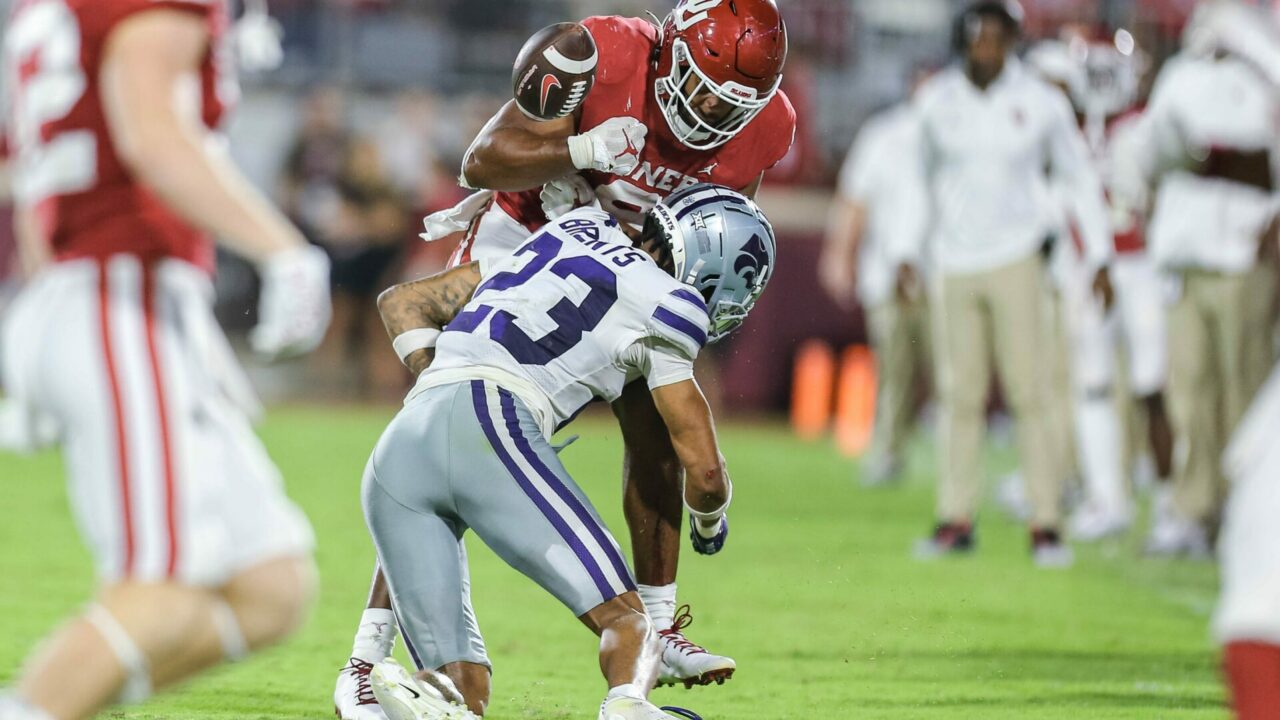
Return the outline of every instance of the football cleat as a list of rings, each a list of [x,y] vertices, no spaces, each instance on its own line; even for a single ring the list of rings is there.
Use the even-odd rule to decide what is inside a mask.
[[[1131,526],[1132,518],[1130,513],[1120,510],[1107,510],[1095,505],[1085,504],[1073,513],[1068,522],[1069,535],[1074,540],[1084,542],[1092,542],[1126,533]]]
[[[389,720],[479,720],[479,718],[464,706],[446,699],[446,692],[456,697],[458,693],[446,679],[440,682],[448,683],[442,689],[417,678],[395,660],[389,658],[377,664],[370,673],[370,684],[377,700]]]
[[[670,686],[681,684],[688,688],[698,685],[722,684],[727,680],[731,679],[736,669],[736,662],[731,658],[710,653],[704,648],[689,641],[682,632],[693,623],[689,604],[679,608],[671,628],[657,632],[662,646],[662,660],[660,664],[657,685]]]
[[[917,542],[915,548],[915,555],[918,559],[927,560],[934,559],[947,555],[967,554],[973,551],[975,544],[973,529],[971,523],[940,523],[935,528],[931,536],[922,539]]]
[[[1074,553],[1070,546],[1063,543],[1059,534],[1056,530],[1048,529],[1039,529],[1031,531],[1031,551],[1034,564],[1038,567],[1052,569],[1060,569],[1070,567],[1074,562]]]
[[[340,672],[334,692],[335,714],[342,720],[387,720],[387,716],[379,705],[370,684],[370,674],[374,667],[373,663],[353,656]]]
[[[607,699],[601,704],[598,720],[679,720],[689,717],[682,715],[678,717],[668,714],[645,699],[622,696]]]

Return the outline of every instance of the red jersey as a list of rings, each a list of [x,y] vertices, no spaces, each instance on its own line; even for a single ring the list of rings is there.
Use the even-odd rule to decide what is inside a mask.
[[[5,39],[5,63],[12,94],[5,135],[13,166],[17,201],[34,208],[39,232],[58,260],[132,253],[146,258],[177,257],[212,272],[214,259],[212,240],[193,227],[132,177],[116,153],[107,124],[98,82],[105,45],[113,29],[131,14],[161,8],[193,13],[205,19],[209,29],[209,48],[200,66],[201,118],[208,128],[216,127],[236,91],[233,77],[222,72],[230,64],[222,49],[227,21],[226,0],[19,0],[15,5]]]
[[[593,186],[603,209],[626,222],[639,225],[643,216],[656,202],[678,189],[702,182],[710,182],[741,190],[783,158],[794,141],[796,114],[786,95],[779,90],[766,107],[737,135],[722,146],[705,150],[692,150],[675,140],[655,98],[656,67],[652,59],[659,46],[657,29],[645,19],[598,15],[582,22],[594,39],[599,53],[595,84],[583,103],[577,132],[585,132],[614,117],[631,116],[649,128],[637,168],[625,177],[588,170],[581,174]],[[518,193],[497,192],[494,203],[531,232],[546,222],[539,196],[541,187]]]

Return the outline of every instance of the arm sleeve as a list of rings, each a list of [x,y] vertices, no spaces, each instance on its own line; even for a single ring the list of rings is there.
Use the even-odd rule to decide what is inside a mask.
[[[1150,195],[1164,166],[1180,154],[1181,143],[1171,101],[1174,94],[1179,61],[1175,59],[1169,61],[1155,83],[1148,105],[1124,136],[1115,143],[1112,157],[1113,163],[1112,196],[1117,207],[1128,208],[1145,213],[1150,203]]]
[[[903,197],[897,207],[910,215],[900,220],[908,225],[896,235],[896,241],[886,246],[886,253],[893,266],[908,265],[919,267],[924,263],[928,236],[932,226],[933,216],[933,206],[929,182],[932,152],[921,104],[913,107],[900,136],[902,158],[900,166],[902,175],[898,188]]]
[[[657,338],[647,338],[636,343],[634,347],[637,367],[646,379],[647,385],[651,390],[694,378],[693,360],[686,356],[681,349]]]
[[[1079,229],[1084,247],[1086,263],[1091,267],[1103,266],[1110,260],[1114,247],[1102,183],[1084,138],[1076,124],[1073,113],[1065,97],[1055,97],[1052,108],[1054,114],[1049,137],[1049,153],[1053,177],[1061,183],[1068,196],[1068,201]]]
[[[646,337],[662,341],[691,363],[708,341],[709,315],[706,306],[701,297],[690,288],[682,287],[664,296],[656,305],[646,324]]]
[[[857,202],[865,199],[870,185],[870,137],[873,132],[872,121],[867,123],[859,133],[848,153],[840,169],[837,186],[838,194],[845,199]]]

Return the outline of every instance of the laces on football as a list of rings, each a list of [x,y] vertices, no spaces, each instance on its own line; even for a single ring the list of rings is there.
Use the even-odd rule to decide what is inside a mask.
[[[376,705],[377,701],[370,683],[370,674],[374,666],[370,663],[355,657],[351,657],[348,664],[342,668],[342,672],[351,674],[356,680],[356,691],[357,705]]]
[[[689,627],[693,622],[690,605],[686,604],[679,607],[671,627],[658,633],[668,644],[685,654],[706,654],[705,648],[690,641],[684,636],[683,630]]]

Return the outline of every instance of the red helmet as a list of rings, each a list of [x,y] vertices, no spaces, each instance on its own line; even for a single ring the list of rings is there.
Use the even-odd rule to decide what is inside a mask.
[[[723,144],[733,137],[769,103],[779,86],[787,50],[786,29],[774,0],[681,0],[663,22],[655,86],[657,100],[672,131],[683,144],[694,149],[709,149]],[[732,109],[725,116],[713,121],[704,118],[694,107],[692,99],[710,92]]]

